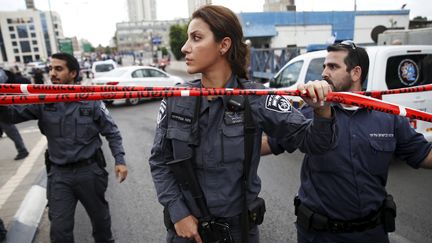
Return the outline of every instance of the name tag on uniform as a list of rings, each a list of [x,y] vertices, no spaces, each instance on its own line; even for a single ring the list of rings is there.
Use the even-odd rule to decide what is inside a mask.
[[[44,109],[44,111],[56,112],[57,111],[57,107],[52,104],[46,104],[43,109]]]
[[[244,112],[239,112],[225,111],[224,120],[225,124],[228,125],[232,125],[239,124],[244,122]]]
[[[185,116],[177,113],[171,113],[171,119],[175,120],[176,121],[188,124],[192,124],[192,117]]]
[[[80,115],[81,116],[92,116],[93,113],[91,108],[89,107],[81,107],[80,109],[79,107]]]

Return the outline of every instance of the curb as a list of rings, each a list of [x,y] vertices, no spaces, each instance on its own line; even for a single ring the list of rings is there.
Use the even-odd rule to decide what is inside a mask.
[[[34,237],[45,208],[47,204],[46,193],[47,176],[45,169],[43,169],[33,185],[27,193],[15,215],[11,223],[7,234],[6,243],[31,243]]]

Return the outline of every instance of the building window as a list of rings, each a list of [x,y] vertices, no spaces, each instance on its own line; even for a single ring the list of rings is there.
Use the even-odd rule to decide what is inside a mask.
[[[36,47],[33,48],[34,52],[38,52],[38,48]]]
[[[28,37],[28,33],[27,28],[25,25],[20,25],[16,26],[16,27],[18,34],[19,38],[26,38]]]
[[[14,34],[9,35],[11,36],[11,39],[15,39],[16,37],[16,35]]]
[[[12,45],[15,46],[17,46],[17,42],[16,41],[12,41]]]
[[[35,55],[35,59],[38,60],[40,60],[40,55]]]
[[[37,45],[37,41],[35,40],[33,40],[32,43],[33,45]]]
[[[14,47],[14,53],[19,53],[19,49],[15,49]]]
[[[31,37],[35,38],[36,36],[36,34],[35,33],[31,33]]]
[[[55,34],[58,38],[59,35],[59,32],[57,31],[56,30]]]
[[[21,60],[20,56],[15,56],[15,61],[17,62],[21,62]]]
[[[31,52],[30,44],[29,41],[20,41],[21,48],[21,52],[25,53],[26,52]]]
[[[34,28],[35,30],[34,25],[30,25],[29,28],[30,30],[34,30]]]
[[[9,31],[14,31],[14,26],[9,26]]]
[[[58,24],[54,24],[54,28],[57,29],[58,28]]]
[[[23,56],[23,59],[24,63],[28,63],[33,61],[33,57],[30,55],[25,55],[27,56]]]
[[[12,23],[12,19],[8,18],[7,21],[8,24],[11,24]]]

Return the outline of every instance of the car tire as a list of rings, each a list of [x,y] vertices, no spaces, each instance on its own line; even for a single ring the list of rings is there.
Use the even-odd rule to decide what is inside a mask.
[[[139,98],[134,98],[130,99],[126,99],[126,104],[128,105],[133,105],[131,106],[136,105],[139,103]]]
[[[108,105],[112,105],[114,101],[112,100],[104,100],[103,103],[104,101],[105,105],[110,106]]]

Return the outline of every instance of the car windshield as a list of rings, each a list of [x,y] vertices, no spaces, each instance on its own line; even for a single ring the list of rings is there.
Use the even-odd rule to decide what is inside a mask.
[[[123,74],[127,72],[127,69],[114,69],[110,71],[105,74],[104,73],[104,77],[119,77],[123,75]]]
[[[114,67],[112,64],[97,64],[95,68],[95,71],[98,72],[107,72],[115,68]]]

